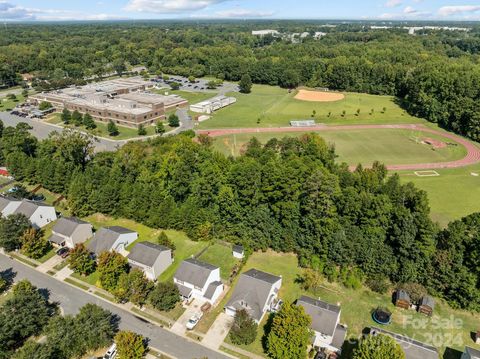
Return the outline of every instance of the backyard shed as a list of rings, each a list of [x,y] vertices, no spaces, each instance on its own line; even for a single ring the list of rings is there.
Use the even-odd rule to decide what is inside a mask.
[[[400,289],[396,291],[395,296],[395,306],[405,309],[409,309],[411,302],[409,294],[404,290],[402,289]]]
[[[421,300],[418,309],[419,312],[427,315],[430,316],[434,313],[433,312],[435,304],[433,297],[429,296],[424,296]]]

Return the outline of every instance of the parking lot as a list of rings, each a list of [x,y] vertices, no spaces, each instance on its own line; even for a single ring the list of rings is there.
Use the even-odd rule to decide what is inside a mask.
[[[207,92],[223,94],[230,92],[238,92],[239,88],[237,84],[225,82],[219,86],[215,89],[207,89],[208,85],[207,85],[210,80],[206,79],[195,79],[194,83],[190,82],[187,77],[177,76],[170,76],[168,80],[165,81],[161,76],[151,81],[156,82],[158,87],[164,87],[169,88],[171,83],[175,82],[181,85],[180,86],[179,90],[185,91],[198,92]]]

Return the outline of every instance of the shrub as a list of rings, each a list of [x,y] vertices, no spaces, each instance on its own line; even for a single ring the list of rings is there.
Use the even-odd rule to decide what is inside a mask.
[[[237,310],[235,316],[233,324],[229,334],[231,339],[234,344],[239,345],[246,345],[250,344],[255,340],[257,333],[258,326],[254,320],[250,316],[246,310],[242,309],[243,310]]]

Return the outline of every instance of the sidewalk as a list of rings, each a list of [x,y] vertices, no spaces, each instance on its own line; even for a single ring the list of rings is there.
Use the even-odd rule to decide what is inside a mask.
[[[46,273],[51,270],[54,270],[54,267],[63,261],[65,259],[61,258],[59,255],[55,255],[49,259],[45,262],[41,264],[36,269],[43,273]]]

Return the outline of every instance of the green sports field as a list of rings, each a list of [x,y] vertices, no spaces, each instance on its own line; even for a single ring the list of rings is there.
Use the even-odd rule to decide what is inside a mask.
[[[404,182],[411,181],[419,188],[425,190],[428,194],[431,210],[431,217],[442,226],[446,226],[450,221],[458,219],[475,212],[480,212],[480,175],[480,164],[454,169],[445,169],[435,170],[440,176],[430,177],[419,177],[412,171],[403,171],[399,173]]]
[[[214,113],[210,119],[201,123],[199,127],[203,129],[223,128],[272,127],[289,126],[289,121],[296,119],[315,119],[317,123],[336,124],[412,123],[418,123],[423,121],[408,114],[397,105],[393,97],[351,93],[346,93],[343,100],[332,102],[311,102],[298,100],[294,98],[296,91],[289,92],[288,90],[264,85],[254,85],[250,94],[232,93],[227,95],[237,97],[237,102]],[[346,112],[345,116],[341,116],[344,110]],[[361,113],[356,115],[359,108]],[[315,117],[311,116],[315,110]]]
[[[466,150],[463,146],[454,144],[449,140],[438,136],[400,129],[364,129],[360,130],[338,131],[318,131],[317,133],[329,143],[334,144],[338,155],[338,160],[353,165],[360,163],[367,165],[376,160],[389,165],[398,164],[407,164],[450,161],[463,158],[466,154]],[[298,136],[310,132],[284,133],[261,133],[228,135],[215,138],[214,147],[225,155],[238,155],[246,143],[254,136],[263,143],[274,137],[281,138],[288,136]],[[441,149],[434,149],[428,145],[422,144],[420,140],[423,136],[440,140],[447,143],[453,144]]]

